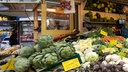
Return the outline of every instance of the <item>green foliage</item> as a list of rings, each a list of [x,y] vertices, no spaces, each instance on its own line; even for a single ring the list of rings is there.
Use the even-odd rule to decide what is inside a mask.
[[[93,42],[91,43],[94,45],[101,44],[102,45],[106,45],[104,46],[108,45],[103,41],[98,39]]]

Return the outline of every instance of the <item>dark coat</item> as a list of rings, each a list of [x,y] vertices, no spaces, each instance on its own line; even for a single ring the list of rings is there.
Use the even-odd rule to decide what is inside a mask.
[[[17,33],[15,33],[10,36],[9,43],[11,46],[16,45],[18,44],[17,35]]]

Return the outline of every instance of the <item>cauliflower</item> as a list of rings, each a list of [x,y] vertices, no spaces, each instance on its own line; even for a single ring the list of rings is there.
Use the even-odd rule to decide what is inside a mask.
[[[95,52],[90,52],[85,55],[85,60],[88,62],[93,62],[99,59],[99,55]]]
[[[90,62],[85,62],[87,63],[82,64],[82,67],[86,69],[88,67],[89,69],[90,65]]]
[[[124,64],[122,69],[126,72],[128,72],[128,64]]]

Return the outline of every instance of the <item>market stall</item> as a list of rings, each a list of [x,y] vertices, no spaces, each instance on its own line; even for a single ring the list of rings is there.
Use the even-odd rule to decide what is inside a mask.
[[[42,35],[38,36],[37,40],[34,45],[27,46],[21,47],[22,46],[17,46],[7,49],[2,50],[2,52],[0,52],[0,56],[2,57],[7,56],[12,56],[8,59],[4,58],[2,58],[6,60],[1,60],[1,64],[0,69],[5,70],[12,70],[16,72],[48,72],[46,71],[55,72],[106,72],[128,72],[128,41],[127,37],[123,36],[121,36],[122,31],[121,30],[125,23],[124,20],[126,19],[126,15],[124,14],[119,15],[117,14],[103,12],[91,11],[84,11],[82,6],[87,6],[82,4],[91,3],[86,0],[83,0],[79,2],[78,9],[80,8],[79,15],[78,14],[80,24],[79,25],[79,30],[74,30],[72,22],[74,21],[69,20],[72,18],[72,14],[66,14],[62,11],[56,12],[58,13],[52,12],[47,12],[45,0],[43,0],[41,4],[42,13],[41,11],[42,18],[41,33]],[[70,6],[69,1],[58,1],[56,2],[60,2],[60,6],[65,9],[65,8],[70,10]],[[99,1],[96,5],[99,10],[103,11],[107,9],[104,9],[106,5],[105,1],[103,4]],[[106,8],[110,8],[112,6],[113,10],[110,9],[110,10],[106,12],[115,12],[115,6],[117,5],[110,2],[108,3],[112,5],[111,6]],[[57,27],[52,27],[48,25],[52,24],[56,24],[60,25]],[[83,32],[83,27],[87,28],[91,28],[91,29],[85,32]],[[122,18],[121,21],[123,22],[115,22],[120,20],[120,16]],[[67,8],[62,4],[67,4],[68,6]],[[108,14],[106,16],[110,16],[107,19],[104,14]],[[119,19],[113,19],[117,17],[119,17]],[[95,4],[94,4],[92,8],[92,10],[94,6],[95,9]],[[54,7],[48,6],[49,8],[53,8]],[[63,25],[65,25],[70,28],[67,28]],[[103,10],[100,8],[102,5],[103,9]],[[65,24],[67,23],[71,24],[69,25]],[[124,35],[127,35],[126,31]],[[39,26],[35,25],[33,25],[37,27]],[[117,28],[114,26],[118,26]],[[35,15],[37,15],[36,12]],[[34,19],[37,20],[37,18]],[[88,6],[87,9],[89,8]],[[36,23],[38,22],[33,22]]]

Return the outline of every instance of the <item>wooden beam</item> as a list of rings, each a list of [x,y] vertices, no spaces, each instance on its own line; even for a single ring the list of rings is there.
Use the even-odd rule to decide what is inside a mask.
[[[34,14],[34,29],[37,29],[38,27],[38,13],[37,9],[35,9]],[[34,42],[37,42],[38,36],[38,31],[36,30],[34,30]]]
[[[42,4],[45,4],[47,2],[44,0],[42,0]]]
[[[43,33],[46,29],[46,13],[47,15],[46,11],[47,13],[46,9],[47,7],[45,1],[46,0],[42,0],[41,5],[41,18],[42,16],[41,21],[41,34],[45,34]]]
[[[42,3],[38,3],[33,9],[34,12],[41,4]]]

